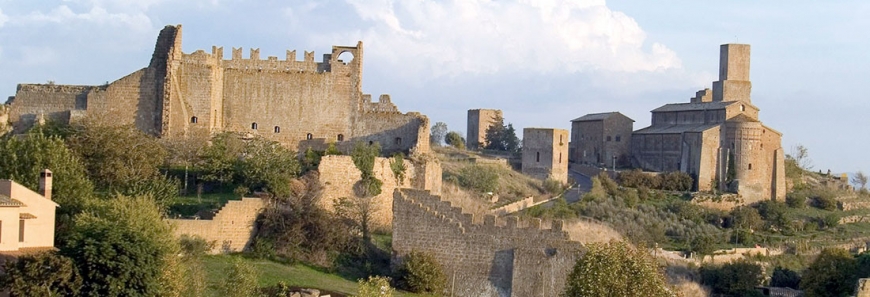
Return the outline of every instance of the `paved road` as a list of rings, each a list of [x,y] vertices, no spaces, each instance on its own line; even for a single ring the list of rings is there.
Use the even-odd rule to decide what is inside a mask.
[[[573,203],[579,201],[581,196],[591,190],[592,184],[591,178],[587,176],[583,175],[576,171],[569,169],[569,177],[573,178],[577,184],[566,193],[565,198],[568,203]]]

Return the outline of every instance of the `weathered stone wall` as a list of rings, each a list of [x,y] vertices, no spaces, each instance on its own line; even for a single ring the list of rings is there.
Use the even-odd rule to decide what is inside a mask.
[[[578,121],[572,123],[572,137],[571,142],[575,149],[573,158],[577,164],[596,166],[600,166],[604,159],[602,155],[604,135],[603,129],[603,121]]]
[[[407,254],[414,250],[430,253],[443,265],[448,278],[448,288],[453,292],[447,292],[444,296],[555,296],[561,293],[566,277],[582,250],[581,243],[568,240],[568,234],[562,229],[562,221],[553,221],[551,229],[543,229],[541,220],[519,221],[515,216],[503,220],[492,215],[481,218],[466,213],[426,191],[401,189],[394,192],[393,207],[394,216],[393,235],[394,264],[400,263]]]
[[[567,184],[568,173],[568,144],[569,134],[567,130],[562,129],[540,128],[525,128],[523,135],[522,160],[522,173],[526,174],[542,180],[553,179]]]
[[[616,167],[630,166],[629,160],[631,140],[631,135],[633,128],[633,120],[618,113],[616,115],[609,117],[604,120],[603,131],[604,140],[603,145],[604,150],[603,161],[608,167],[612,167],[614,158],[617,162]]]
[[[393,192],[399,188],[416,188],[440,193],[441,187],[441,168],[439,163],[432,161],[417,163],[407,159],[402,162],[406,168],[404,178],[398,179],[390,167],[393,158],[379,158],[375,160],[373,172],[374,176],[383,182],[380,194],[372,198],[373,208],[373,222],[375,228],[388,229],[393,219]],[[354,187],[360,180],[360,172],[353,163],[353,159],[349,156],[324,156],[319,165],[320,181],[324,186],[320,202],[321,206],[331,211],[335,202],[342,198],[352,198],[357,197]]]
[[[96,87],[89,86],[81,86],[46,84],[19,84],[17,90],[16,95],[9,104],[9,116],[8,120],[13,123],[13,128],[15,133],[19,133],[23,132],[34,124],[38,115],[42,114],[47,120],[68,121],[68,111],[76,109],[85,109],[87,105],[86,97],[89,92]]]
[[[174,224],[176,237],[184,234],[201,237],[207,241],[216,243],[210,253],[239,252],[247,248],[251,241],[255,232],[255,220],[266,204],[265,200],[258,198],[244,198],[240,200],[232,200],[222,207],[211,220],[169,219],[170,223]]]
[[[466,147],[470,149],[480,149],[485,143],[486,130],[496,122],[494,120],[498,117],[503,117],[502,110],[486,109],[472,109],[468,111],[466,141]]]

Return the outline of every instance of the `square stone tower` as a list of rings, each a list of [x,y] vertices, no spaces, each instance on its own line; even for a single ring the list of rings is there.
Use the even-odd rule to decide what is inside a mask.
[[[713,83],[713,101],[742,101],[750,103],[751,83],[749,78],[750,68],[750,45],[746,44],[722,44],[720,48],[719,80]]]
[[[522,172],[526,174],[542,180],[551,179],[557,180],[563,183],[567,183],[568,177],[568,150],[569,134],[568,130],[549,128],[525,128],[523,134],[522,163]]]
[[[487,129],[492,125],[497,124],[497,119],[503,119],[503,115],[501,110],[493,109],[472,109],[468,111],[467,122],[466,145],[467,149],[479,149],[483,147],[486,142],[485,138]]]

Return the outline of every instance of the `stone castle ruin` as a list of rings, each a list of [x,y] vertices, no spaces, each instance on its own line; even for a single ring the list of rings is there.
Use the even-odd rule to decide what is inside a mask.
[[[335,143],[340,149],[350,147],[354,142],[379,143],[384,151],[426,152],[429,147],[428,118],[419,113],[401,114],[388,95],[380,95],[378,102],[372,102],[371,95],[362,93],[362,72],[363,46],[361,42],[354,46],[333,46],[331,53],[323,55],[323,62],[315,62],[314,52],[305,52],[303,61],[296,61],[296,51],[288,51],[284,61],[274,57],[260,58],[259,49],[251,49],[249,58],[242,58],[242,48],[233,48],[231,58],[225,61],[223,47],[212,47],[211,53],[200,50],[185,55],[181,49],[182,34],[181,25],[164,27],[160,33],[149,65],[113,82],[98,86],[83,86],[44,84],[20,84],[15,95],[7,100],[8,113],[0,109],[0,118],[7,115],[14,132],[23,132],[42,118],[67,123],[88,116],[105,119],[120,125],[133,125],[144,132],[161,137],[183,137],[199,133],[203,134],[230,131],[259,135],[296,149],[311,147],[323,148],[328,143]]]

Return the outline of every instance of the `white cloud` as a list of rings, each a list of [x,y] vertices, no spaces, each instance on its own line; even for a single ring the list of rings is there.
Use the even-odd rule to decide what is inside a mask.
[[[123,25],[128,28],[140,31],[150,30],[152,26],[150,18],[142,12],[130,13],[111,13],[104,8],[99,6],[93,6],[89,11],[81,13],[74,12],[69,6],[61,5],[46,13],[40,11],[36,11],[21,17],[21,20],[25,22],[38,22],[65,23],[79,21],[104,25]]]
[[[1,29],[6,22],[7,22],[9,18],[7,16],[3,14],[2,9],[0,9],[0,27]]]
[[[576,1],[539,1],[525,0],[503,1],[471,0],[449,0],[445,2],[431,0],[415,1],[402,1],[382,0],[376,1],[346,0],[364,23],[361,30],[354,32],[338,32],[331,36],[322,36],[323,42],[350,41],[355,38],[364,40],[369,58],[386,61],[406,74],[418,74],[425,77],[451,77],[462,74],[489,74],[505,72],[570,73],[601,70],[619,72],[651,72],[681,68],[681,62],[675,53],[665,45],[657,43],[645,44],[646,34],[632,18],[620,12],[610,10],[603,1],[590,0]]]

